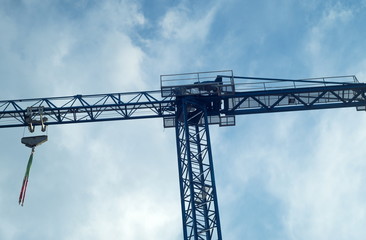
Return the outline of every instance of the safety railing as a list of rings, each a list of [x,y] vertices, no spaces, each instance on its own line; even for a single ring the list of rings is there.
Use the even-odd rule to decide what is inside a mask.
[[[235,83],[235,91],[238,92],[263,91],[266,91],[279,89],[304,88],[328,86],[343,85],[348,84],[359,83],[355,75],[350,75],[348,76],[341,76],[329,77],[315,78],[299,79],[295,80],[289,79],[260,78],[250,77],[241,77],[233,76]]]
[[[234,87],[233,72],[230,70],[225,70],[223,71],[215,71],[205,72],[187,73],[181,74],[161,75],[160,77],[161,89],[161,93],[162,97],[178,96],[191,95],[200,95],[202,96],[232,94],[235,90]]]

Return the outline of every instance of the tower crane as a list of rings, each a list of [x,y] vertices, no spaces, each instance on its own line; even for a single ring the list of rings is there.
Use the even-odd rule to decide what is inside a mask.
[[[355,76],[343,76],[302,79],[282,79],[235,76],[231,70],[221,71],[165,75],[160,76],[160,90],[122,93],[113,93],[90,95],[81,95],[27,99],[5,100],[0,100],[0,128],[21,127],[28,127],[31,132],[39,125],[44,131],[47,126],[63,124],[155,118],[162,118],[164,128],[175,128],[178,163],[180,194],[184,240],[213,239],[222,239],[217,195],[209,130],[209,125],[234,126],[236,117],[240,115],[252,114],[354,107],[359,111],[366,111],[366,84],[359,82]]]

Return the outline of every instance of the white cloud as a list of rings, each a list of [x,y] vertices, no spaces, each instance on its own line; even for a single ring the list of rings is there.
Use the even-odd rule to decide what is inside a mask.
[[[133,43],[130,36],[133,28],[145,24],[145,20],[137,5],[128,1],[120,3],[113,1],[107,1],[90,7],[86,6],[82,7],[69,3],[75,16],[67,16],[72,13],[62,12],[60,5],[50,3],[45,6],[38,2],[27,3],[26,9],[27,13],[18,18],[14,15],[21,15],[24,10],[19,6],[14,6],[15,12],[13,16],[9,13],[3,15],[4,22],[1,30],[8,33],[3,38],[3,55],[8,56],[4,71],[9,73],[6,77],[18,79],[17,83],[9,82],[8,86],[22,85],[35,92],[39,92],[43,95],[66,95],[78,93],[92,93],[96,87],[101,91],[107,92],[117,89],[124,91],[138,90],[144,87],[141,68],[144,57],[144,53],[137,47]],[[19,94],[28,97],[33,97],[29,93],[26,95],[19,92]],[[39,20],[39,15],[44,15],[44,20]]]
[[[170,41],[175,40],[192,42],[193,41],[201,40],[201,41],[205,39],[210,29],[211,24],[216,11],[215,7],[210,9],[207,13],[200,14],[196,12],[192,15],[193,10],[184,5],[180,5],[168,11],[163,18],[160,23],[162,35],[165,39],[169,39]]]
[[[269,163],[270,177],[271,175],[270,189],[279,199],[285,203],[284,221],[289,239],[363,239],[365,234],[364,225],[366,221],[366,206],[364,202],[366,198],[362,184],[365,180],[366,165],[361,159],[365,152],[363,145],[366,135],[357,127],[365,119],[360,114],[346,110],[339,110],[334,112],[316,115],[321,122],[313,127],[316,129],[309,132],[302,138],[310,138],[314,143],[300,143],[304,149],[310,149],[306,153],[290,156],[282,155],[282,158],[274,157]],[[293,127],[285,131],[288,139],[292,139]],[[271,156],[281,156],[275,151]],[[293,158],[298,158],[295,163]]]
[[[68,239],[118,239],[122,238],[131,239],[161,238],[166,239],[178,239],[181,231],[180,216],[179,195],[174,140],[174,131],[163,132],[162,123],[158,120],[150,120],[148,125],[143,121],[130,121],[119,123],[100,123],[96,126],[87,125],[62,126],[60,138],[61,142],[58,146],[59,150],[68,153],[64,162],[57,164],[51,168],[57,168],[63,165],[64,173],[71,179],[67,182],[75,181],[68,191],[74,197],[79,198],[73,203],[80,208],[81,216],[77,216],[78,221],[71,226],[69,231],[65,232]]]
[[[341,24],[348,21],[352,16],[352,11],[349,9],[339,9],[339,7],[335,7],[326,12],[318,24],[311,29],[311,40],[308,47],[311,54],[317,56],[322,53],[322,49],[324,42],[325,38],[331,37],[331,32],[337,29],[340,23]]]
[[[348,34],[353,34],[346,31],[351,27],[354,16],[354,8],[344,7],[342,4],[338,3],[333,5],[329,8],[324,10],[322,16],[310,29],[307,37],[305,41],[305,56],[307,56],[307,64],[310,68],[313,76],[322,75],[328,75],[335,72],[334,70],[341,70],[339,65],[344,65],[343,60],[348,58],[347,52],[354,49],[348,49],[354,45],[350,43]]]
[[[365,180],[366,164],[363,160],[366,153],[364,146],[366,133],[362,131],[365,120],[365,112],[358,112],[354,109],[272,114],[267,116],[259,115],[253,117],[247,116],[245,121],[238,121],[236,128],[241,128],[233,132],[228,129],[229,138],[221,139],[218,154],[215,159],[215,167],[219,166],[219,172],[220,200],[224,226],[227,230],[233,222],[242,227],[237,233],[246,234],[254,234],[255,238],[267,233],[274,240],[278,235],[280,239],[363,239],[365,234],[364,226],[366,222],[366,196],[363,186]],[[269,228],[274,227],[276,231],[270,231],[261,224],[267,220],[254,218],[248,222],[259,222],[250,229],[242,230],[248,224],[245,219],[252,218],[251,214],[265,218],[269,217],[275,222],[269,222]],[[238,210],[231,210],[229,206],[239,206],[246,210],[240,214],[241,219],[232,220],[232,216],[227,216],[228,212],[234,215]],[[268,210],[266,205],[262,204],[267,201],[276,202]],[[264,193],[260,197],[265,196],[269,199],[257,199],[259,195],[251,189]],[[249,118],[256,118],[255,124]],[[263,211],[269,211],[263,216],[261,215]],[[248,204],[251,208],[245,208]]]
[[[155,62],[159,62],[159,64],[154,66],[160,74],[191,72],[195,69],[198,71],[204,71],[200,69],[204,64],[205,58],[202,52],[207,41],[208,33],[210,32],[215,15],[217,11],[217,6],[213,5],[203,12],[201,8],[196,9],[192,8],[186,1],[167,11],[160,21],[158,31],[159,35],[160,36],[149,43],[155,47],[151,48],[151,53],[149,61]]]

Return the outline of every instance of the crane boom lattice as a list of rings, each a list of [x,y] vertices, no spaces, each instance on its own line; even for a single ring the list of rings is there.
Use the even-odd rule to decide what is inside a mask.
[[[222,239],[212,155],[209,131],[209,125],[216,124],[220,126],[234,126],[238,115],[339,108],[354,107],[360,111],[366,111],[366,84],[358,82],[356,76],[345,76],[303,79],[282,79],[247,77],[234,76],[232,71],[207,72],[169,75],[162,75],[160,79],[161,89],[156,91],[148,91],[124,93],[116,93],[27,99],[7,100],[0,101],[0,128],[4,128],[28,126],[31,130],[35,126],[40,125],[43,129],[48,125],[139,119],[156,118],[162,118],[165,128],[175,128],[176,136],[183,230],[184,240],[203,240]]]

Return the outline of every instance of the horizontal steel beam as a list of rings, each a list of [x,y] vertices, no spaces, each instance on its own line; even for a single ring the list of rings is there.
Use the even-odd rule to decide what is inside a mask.
[[[307,79],[303,87],[295,86],[300,80],[294,80],[294,87],[290,88],[291,84],[281,88],[276,87],[281,86],[281,79],[275,79],[255,78],[255,84],[262,84],[256,80],[264,80],[268,87],[257,90],[246,88],[239,81],[248,78],[230,77],[239,78],[233,87],[233,92],[226,94],[215,93],[198,95],[177,96],[162,97],[162,91],[152,91],[87,95],[81,95],[58,97],[10,100],[0,101],[0,128],[43,125],[50,125],[92,122],[155,118],[175,119],[177,102],[184,98],[192,99],[196,102],[207,105],[207,114],[211,120],[208,124],[219,124],[223,126],[221,119],[237,115],[263,113],[339,108],[354,107],[361,109],[366,108],[366,84],[355,82],[344,83],[315,81],[316,86],[309,87]],[[272,79],[276,89],[269,88]],[[286,79],[284,83],[291,81]],[[171,127],[175,125],[172,121]]]
[[[264,91],[242,92],[237,92],[233,95],[221,97],[224,106],[221,107],[220,113],[226,115],[237,115],[263,113],[297,111],[324,109],[356,107],[366,106],[366,84],[362,83],[353,84],[305,88],[280,89]]]
[[[105,121],[149,118],[157,118],[174,116],[175,108],[175,101],[170,98],[164,98],[160,97],[160,91],[152,91],[148,92],[120,93],[109,94],[85,95],[78,95],[66,97],[37,98],[35,99],[22,99],[6,101],[0,101],[0,128],[28,126],[31,122],[34,125],[41,125],[41,120],[46,119],[43,124],[48,125]]]

